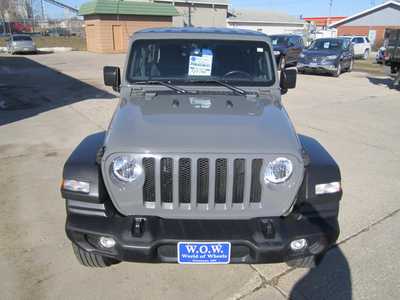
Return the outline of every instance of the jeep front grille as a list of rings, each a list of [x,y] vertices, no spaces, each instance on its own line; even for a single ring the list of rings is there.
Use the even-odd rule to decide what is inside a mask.
[[[190,203],[191,195],[191,160],[188,158],[181,158],[179,161],[179,202],[182,203]]]
[[[143,199],[146,199],[146,201],[151,202],[155,202],[155,159],[153,158],[144,158],[142,164],[143,162],[143,166],[145,174],[145,181],[143,187]]]
[[[263,159],[225,158],[213,158],[213,159],[201,157],[195,158],[145,157],[142,161],[145,176],[145,180],[143,186],[143,198],[144,206],[149,208],[162,207],[170,209],[178,208],[189,209],[194,209],[202,206],[209,210],[217,206],[223,209],[229,209],[234,206],[246,209],[251,203],[260,205],[261,201],[262,187],[260,181],[260,172],[262,171]]]

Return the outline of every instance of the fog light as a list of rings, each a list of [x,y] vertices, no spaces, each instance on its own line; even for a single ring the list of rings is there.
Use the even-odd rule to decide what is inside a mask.
[[[100,237],[99,242],[100,245],[105,248],[110,248],[114,247],[116,243],[114,239],[110,237],[102,237],[104,236]]]
[[[305,239],[297,239],[299,240],[295,240],[290,243],[290,248],[294,251],[299,251],[305,249],[307,246],[307,240]]]

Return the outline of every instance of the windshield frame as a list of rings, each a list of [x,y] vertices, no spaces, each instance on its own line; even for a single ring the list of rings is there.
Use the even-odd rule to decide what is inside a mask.
[[[241,42],[246,42],[263,43],[265,48],[265,52],[267,63],[270,64],[271,70],[271,79],[267,81],[240,80],[228,79],[222,79],[218,76],[193,77],[193,78],[183,80],[182,77],[178,79],[157,77],[148,80],[152,81],[153,80],[164,81],[170,84],[189,86],[214,86],[218,87],[222,86],[215,81],[221,81],[221,82],[236,86],[251,87],[273,87],[276,83],[276,69],[274,65],[274,58],[272,54],[272,48],[267,40],[259,40],[227,39],[203,38],[196,36],[190,38],[184,38],[178,37],[171,39],[162,38],[164,39],[145,38],[133,40],[129,49],[128,55],[129,55],[125,70],[124,78],[129,85],[133,85],[137,82],[142,82],[147,80],[132,80],[129,75],[129,71],[131,70],[133,61],[133,50],[136,42],[142,41],[161,40],[167,40],[165,41],[175,40],[187,42],[200,41],[204,41],[219,42],[217,41],[230,42],[234,41]]]

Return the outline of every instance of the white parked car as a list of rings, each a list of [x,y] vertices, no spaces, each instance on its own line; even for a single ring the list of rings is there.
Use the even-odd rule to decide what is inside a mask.
[[[368,37],[362,36],[351,36],[351,41],[353,45],[354,51],[354,56],[364,58],[362,59],[367,60],[371,52],[371,45],[370,41]]]

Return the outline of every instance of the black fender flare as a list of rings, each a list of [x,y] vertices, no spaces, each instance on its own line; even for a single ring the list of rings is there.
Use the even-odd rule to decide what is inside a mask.
[[[302,135],[299,135],[299,139],[303,149],[306,164],[304,180],[299,192],[295,210],[305,215],[324,217],[337,216],[339,211],[339,203],[343,194],[342,190],[336,193],[321,195],[316,195],[315,190],[315,186],[318,184],[336,182],[341,182],[341,174],[339,166],[334,159],[322,145],[316,140],[310,137]]]
[[[65,163],[63,171],[63,179],[71,179],[90,183],[90,192],[87,194],[65,190],[61,186],[61,194],[63,198],[70,200],[74,200],[95,203],[103,203],[107,196],[108,195],[103,182],[100,166],[97,162],[98,160],[98,154],[101,150],[104,144],[105,132],[103,131],[91,135],[85,138],[74,150]]]

